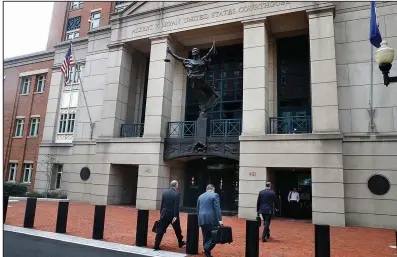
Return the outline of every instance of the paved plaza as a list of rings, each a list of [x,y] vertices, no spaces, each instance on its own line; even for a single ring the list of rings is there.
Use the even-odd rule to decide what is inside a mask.
[[[393,230],[349,227],[331,227],[331,257],[362,257],[366,256],[379,257],[397,256],[397,251],[388,247],[395,244]],[[288,257],[297,256],[301,257],[314,256],[314,226],[309,222],[274,219],[271,225],[271,232],[273,239],[266,243],[260,243],[260,257]],[[107,206],[106,212],[104,237],[105,241],[131,245],[135,245],[135,239],[137,211],[134,207],[122,206]],[[94,212],[94,206],[87,203],[81,203],[71,202],[69,206],[69,212],[67,230],[67,234],[90,239],[92,235],[92,231]],[[234,243],[227,245],[218,245],[213,252],[214,256],[240,257],[244,256],[245,246],[245,220],[234,217],[224,217],[225,225],[232,226]],[[38,230],[54,232],[55,228],[57,212],[57,202],[37,202],[36,215],[34,228]],[[21,201],[15,204],[10,204],[8,208],[6,224],[23,227],[23,223],[26,201]],[[171,225],[164,238],[161,246],[163,250],[184,253],[185,249],[178,249],[174,232]],[[155,234],[150,231],[153,224],[159,217],[159,211],[150,211],[148,242],[148,247],[153,247]],[[187,215],[181,212],[181,223],[184,236],[186,236]],[[201,235],[200,231],[200,246],[199,251],[201,254]]]

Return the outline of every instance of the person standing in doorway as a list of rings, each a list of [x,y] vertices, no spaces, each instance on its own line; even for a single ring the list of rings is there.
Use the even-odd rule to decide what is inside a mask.
[[[264,221],[264,229],[262,235],[262,242],[267,242],[266,238],[270,238],[270,224],[273,212],[273,206],[275,205],[277,210],[279,207],[278,199],[275,192],[271,190],[271,183],[267,182],[264,190],[260,191],[258,196],[257,203],[257,213],[258,217],[261,215]]]
[[[177,191],[179,186],[178,182],[174,179],[170,184],[170,189],[164,192],[162,196],[159,226],[158,224],[154,248],[156,250],[160,250],[160,244],[162,240],[163,236],[167,229],[171,223],[175,233],[178,241],[178,245],[181,249],[186,243],[183,239],[181,228],[180,224],[179,213],[180,193]]]
[[[288,207],[291,216],[294,218],[296,218],[298,217],[299,209],[300,209],[299,206],[300,197],[299,193],[296,188],[293,188],[292,191],[290,191],[288,196],[289,208]]]
[[[211,232],[219,226],[223,226],[219,195],[215,192],[215,188],[212,184],[208,184],[206,188],[206,192],[200,195],[197,202],[198,223],[202,230],[203,239],[204,255],[207,257],[212,257],[211,252],[215,245],[211,240],[212,234]]]

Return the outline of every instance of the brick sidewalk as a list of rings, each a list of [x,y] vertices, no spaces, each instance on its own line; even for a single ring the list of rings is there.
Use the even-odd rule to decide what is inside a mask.
[[[392,230],[350,227],[346,228],[331,227],[331,256],[336,257],[382,257],[397,256],[397,251],[388,247],[395,244],[394,232]],[[260,243],[260,257],[289,257],[296,256],[303,257],[314,256],[314,226],[310,223],[285,220],[273,220],[271,226],[271,234],[274,239],[266,243]],[[106,213],[104,239],[106,241],[131,245],[135,245],[135,238],[137,210],[131,207],[115,206],[107,206]],[[70,202],[69,210],[67,234],[91,239],[92,233],[94,206],[86,203]],[[227,245],[217,245],[213,252],[213,256],[236,257],[243,257],[245,252],[245,220],[234,217],[224,217],[225,225],[232,226],[234,243]],[[55,232],[57,210],[57,203],[51,202],[37,202],[35,224],[34,229]],[[6,224],[23,227],[23,223],[26,201],[21,201],[16,204],[10,204],[8,208]],[[163,250],[184,253],[185,249],[178,249],[174,232],[171,226],[165,235],[161,246]],[[155,234],[150,231],[153,224],[159,217],[159,211],[150,211],[148,247],[153,247]],[[181,214],[181,223],[184,237],[186,237],[186,226],[187,214]],[[201,234],[200,230],[200,241],[199,252],[202,252]]]

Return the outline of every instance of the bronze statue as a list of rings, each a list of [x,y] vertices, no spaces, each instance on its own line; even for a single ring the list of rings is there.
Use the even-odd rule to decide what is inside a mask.
[[[167,53],[169,53],[177,60],[181,62],[187,71],[187,76],[191,81],[191,85],[193,89],[199,103],[200,113],[200,117],[205,117],[208,110],[214,108],[220,99],[219,93],[214,89],[212,84],[205,81],[205,76],[208,68],[208,64],[211,62],[210,55],[216,52],[215,45],[215,41],[213,41],[213,45],[207,54],[200,58],[200,51],[197,47],[192,49],[192,59],[183,58],[176,55],[172,53],[171,49],[167,48]]]

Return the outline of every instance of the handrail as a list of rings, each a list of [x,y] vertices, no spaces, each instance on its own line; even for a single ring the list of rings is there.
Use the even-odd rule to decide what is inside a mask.
[[[136,124],[122,124],[121,126],[120,137],[125,137],[123,138],[132,137],[142,137],[144,132],[144,124],[142,123],[138,123]]]
[[[269,118],[270,122],[270,134],[294,134],[311,133],[312,131],[311,116],[291,116],[289,117],[273,117]]]
[[[214,120],[210,120],[210,137],[229,137],[240,136],[241,132],[241,119],[218,119]]]
[[[195,121],[180,121],[176,122],[169,122],[168,125],[167,137],[172,138],[186,138],[195,137],[197,132],[197,126]]]

